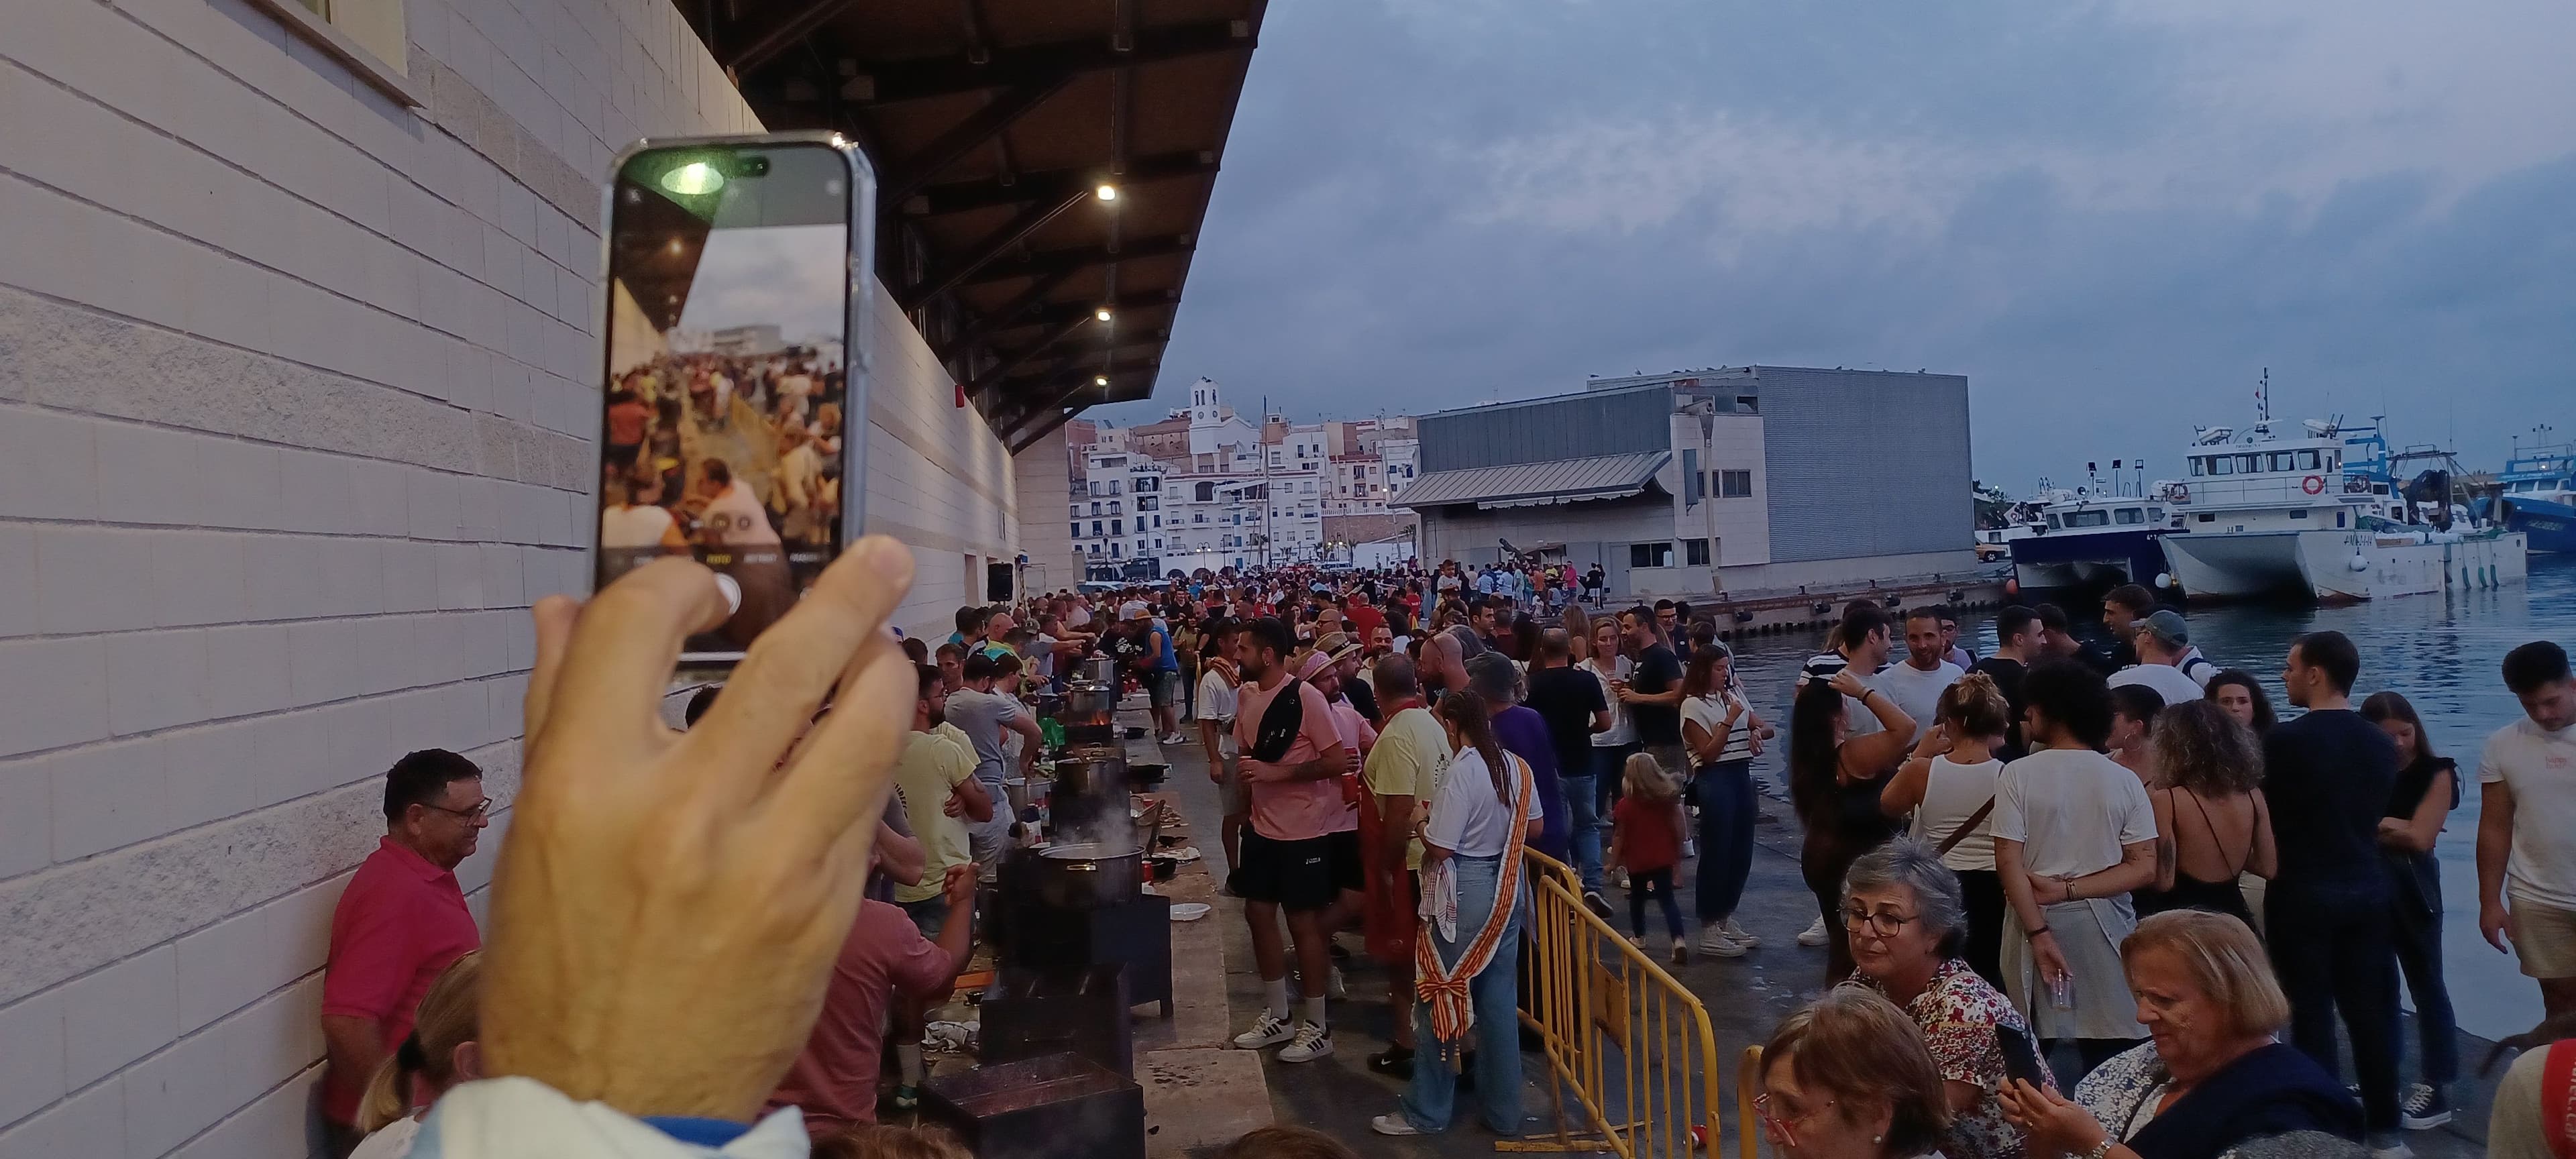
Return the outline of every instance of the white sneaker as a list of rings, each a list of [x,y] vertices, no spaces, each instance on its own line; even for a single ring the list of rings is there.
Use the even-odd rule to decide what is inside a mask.
[[[1743,956],[1750,947],[1742,940],[1729,935],[1721,924],[1705,926],[1697,948],[1701,954],[1713,957],[1734,958]]]
[[[1796,940],[1799,945],[1809,947],[1820,947],[1826,945],[1829,939],[1824,921],[1820,916],[1804,931],[1797,936]]]
[[[1370,1123],[1372,1131],[1380,1135],[1402,1137],[1419,1135],[1423,1133],[1415,1128],[1400,1114],[1383,1114],[1373,1118]]]
[[[1265,1009],[1256,1022],[1253,1028],[1235,1037],[1234,1043],[1237,1048],[1256,1050],[1290,1040],[1293,1036],[1288,1023],[1276,1013]]]
[[[1334,1051],[1328,1028],[1314,1022],[1303,1022],[1297,1027],[1292,1041],[1277,1055],[1281,1063],[1303,1063],[1330,1056]]]
[[[1330,966],[1328,976],[1327,997],[1336,1000],[1347,998],[1347,990],[1343,970],[1338,966]]]
[[[2398,1136],[2373,1134],[2365,1145],[2371,1159],[2413,1159],[2414,1154],[2410,1147]]]
[[[1744,928],[1734,918],[1730,917],[1722,921],[1721,928],[1727,937],[1748,949],[1755,948],[1761,945],[1761,939]]]
[[[2453,1120],[2452,1109],[2442,1091],[2428,1084],[2418,1082],[2407,1088],[2400,1099],[2401,1125],[2408,1130],[2424,1130],[2446,1125]]]

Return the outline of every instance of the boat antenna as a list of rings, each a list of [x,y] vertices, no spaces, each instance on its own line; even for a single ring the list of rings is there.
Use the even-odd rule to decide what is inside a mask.
[[[2267,423],[2270,419],[2268,396],[2268,367],[2264,367],[2258,383],[2256,397],[2258,421]]]

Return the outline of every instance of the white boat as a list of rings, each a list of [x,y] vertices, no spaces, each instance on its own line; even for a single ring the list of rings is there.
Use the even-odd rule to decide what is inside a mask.
[[[2124,583],[2140,582],[2162,570],[2163,560],[2155,542],[2175,524],[2171,503],[2161,493],[2154,496],[2124,493],[2144,488],[2096,482],[2083,488],[2044,490],[2037,500],[2037,523],[2032,532],[2009,542],[2017,581],[2022,590],[2104,589]]]
[[[2181,524],[2159,540],[2169,571],[2158,583],[2180,587],[2187,600],[2202,601],[2290,594],[2330,603],[2487,588],[2522,582],[2527,577],[2523,534],[2453,522],[2450,530],[2417,521],[2380,472],[2372,448],[2385,452],[2375,429],[2346,434],[2333,421],[2307,421],[2297,435],[2282,437],[2267,419],[2247,429],[2201,428],[2186,453],[2187,477],[2172,491]]]

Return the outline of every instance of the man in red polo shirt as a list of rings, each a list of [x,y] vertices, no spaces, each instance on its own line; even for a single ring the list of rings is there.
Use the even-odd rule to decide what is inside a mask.
[[[452,869],[475,851],[479,832],[489,823],[480,767],[458,753],[433,748],[406,754],[388,771],[383,804],[388,833],[360,866],[338,902],[333,918],[321,1013],[328,1063],[322,1107],[334,1155],[346,1155],[361,1137],[354,1124],[362,1093],[375,1070],[411,1033],[416,1008],[432,982],[455,959],[480,947],[480,938]]]

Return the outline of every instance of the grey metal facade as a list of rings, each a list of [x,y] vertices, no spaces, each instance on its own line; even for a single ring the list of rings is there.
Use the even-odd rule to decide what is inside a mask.
[[[1754,367],[1761,384],[1772,561],[1787,562],[1956,550],[1974,534],[1967,378],[1959,375]]]
[[[1667,425],[1672,406],[1671,389],[1658,384],[1629,389],[1597,391],[1435,413],[1418,419],[1422,473],[1538,462],[1667,451],[1672,447]]]

